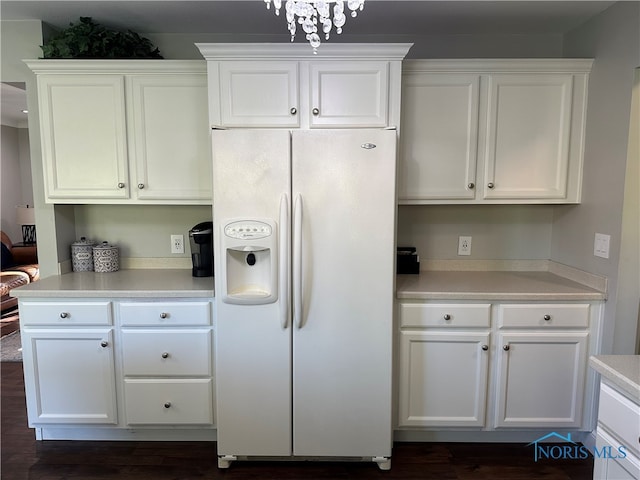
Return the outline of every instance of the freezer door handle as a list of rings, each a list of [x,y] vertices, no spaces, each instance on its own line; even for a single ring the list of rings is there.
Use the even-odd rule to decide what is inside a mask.
[[[302,198],[299,193],[295,199],[293,215],[293,279],[293,307],[294,323],[297,328],[302,328]]]
[[[288,327],[289,319],[289,306],[290,302],[289,283],[289,266],[290,244],[290,237],[289,226],[290,222],[289,213],[289,201],[288,196],[286,193],[281,196],[280,211],[280,220],[279,277],[280,305],[281,326],[284,330]]]

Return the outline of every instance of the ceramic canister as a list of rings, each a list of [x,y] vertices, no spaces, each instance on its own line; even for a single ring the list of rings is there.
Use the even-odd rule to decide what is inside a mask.
[[[74,242],[71,246],[72,268],[73,272],[94,271],[93,249],[95,242],[86,239],[84,236],[78,241]]]
[[[105,240],[102,244],[93,247],[93,253],[94,271],[100,273],[119,271],[119,251],[117,246],[108,244]]]

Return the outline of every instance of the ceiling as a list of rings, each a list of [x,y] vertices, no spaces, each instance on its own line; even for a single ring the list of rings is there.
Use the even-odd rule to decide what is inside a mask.
[[[370,33],[387,34],[439,34],[526,33],[537,34],[566,33],[615,3],[611,1],[559,1],[513,1],[453,0],[443,1],[421,0],[367,0],[364,11],[359,14],[357,20],[349,18],[343,32],[358,35]],[[268,12],[262,0],[179,0],[175,1],[129,0],[104,1],[90,0],[49,0],[45,1],[19,0],[1,0],[0,11],[3,20],[39,19],[57,28],[64,28],[82,16],[92,17],[95,21],[111,28],[130,29],[139,33],[208,33],[231,34],[235,33],[282,34],[284,42],[288,39],[284,15],[276,18],[272,9]]]
[[[348,18],[343,34],[356,36],[370,34],[403,35],[409,37],[417,35],[466,34],[565,34],[617,2],[612,1],[570,0],[533,1],[507,0],[492,1],[476,0],[367,0],[364,9],[356,19]],[[266,9],[263,0],[114,0],[110,1],[88,0],[0,0],[0,19],[5,20],[40,20],[56,29],[64,29],[72,22],[77,22],[80,16],[92,17],[94,21],[110,28],[135,31],[142,34],[165,33],[251,34],[270,35],[269,41],[289,41],[284,13],[277,17]],[[2,123],[12,125],[16,123],[24,124],[23,106],[25,93],[21,90],[2,84]],[[298,35],[298,41],[304,41],[304,36]]]

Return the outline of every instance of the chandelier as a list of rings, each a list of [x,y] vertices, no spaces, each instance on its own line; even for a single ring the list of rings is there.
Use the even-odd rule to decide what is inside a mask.
[[[334,25],[338,34],[342,34],[342,28],[346,21],[344,1],[340,0],[286,0],[285,5],[286,18],[292,42],[294,41],[297,27],[299,23],[306,34],[306,38],[313,48],[313,53],[317,55],[317,49],[320,45],[321,41],[318,31],[320,27],[325,35],[325,40],[329,39],[330,33]],[[347,5],[352,17],[356,17],[358,10],[363,11],[365,0],[347,0]],[[273,0],[275,14],[279,15],[283,0]],[[269,10],[272,0],[264,0]],[[331,10],[333,10],[333,20],[331,16]]]

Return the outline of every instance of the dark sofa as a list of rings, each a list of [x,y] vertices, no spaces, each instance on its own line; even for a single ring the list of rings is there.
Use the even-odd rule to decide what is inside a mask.
[[[35,246],[33,248],[27,247],[14,248],[13,243],[5,232],[0,231],[2,253],[0,266],[1,266],[0,278],[1,282],[1,310],[3,313],[14,308],[17,304],[17,298],[10,297],[10,293],[12,289],[35,281],[39,279],[39,268]]]

